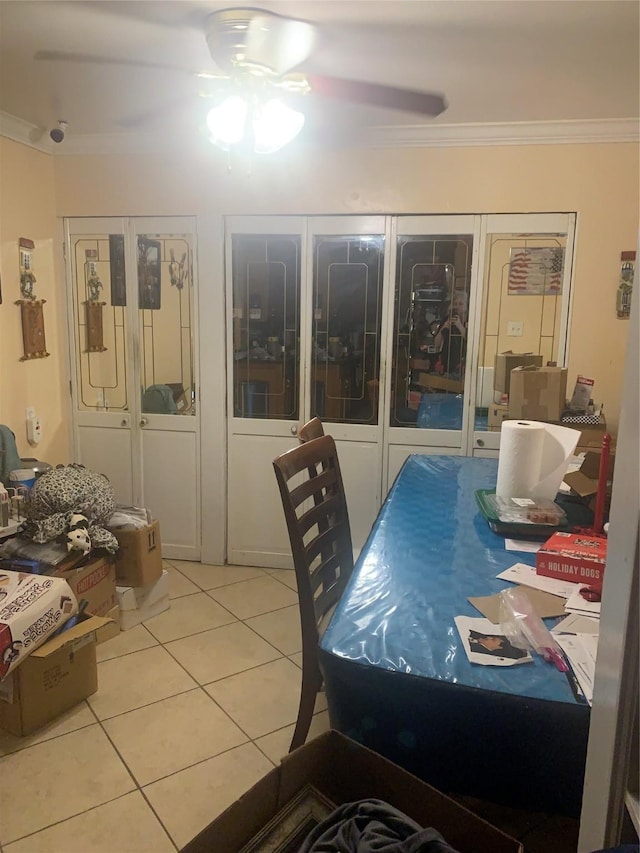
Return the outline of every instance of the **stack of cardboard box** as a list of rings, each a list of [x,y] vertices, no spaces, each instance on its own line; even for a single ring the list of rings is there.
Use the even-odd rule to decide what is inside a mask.
[[[168,572],[163,570],[159,521],[157,520],[146,526],[130,529],[124,528],[112,530],[120,546],[116,556],[115,571],[117,584],[116,591],[121,630],[127,630],[151,617],[159,614],[169,608]]]

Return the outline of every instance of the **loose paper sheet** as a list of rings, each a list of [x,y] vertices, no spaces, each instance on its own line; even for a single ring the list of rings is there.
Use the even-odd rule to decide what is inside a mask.
[[[496,576],[503,579],[529,587],[542,590],[557,596],[568,598],[573,594],[578,585],[569,582],[537,575],[534,567],[521,563],[515,563],[514,565]]]
[[[498,666],[510,666],[522,663],[532,662],[532,657],[527,651],[516,648],[496,626],[487,619],[458,616],[454,619],[467,657],[471,663]]]
[[[601,602],[589,602],[580,594],[580,590],[589,586],[584,584],[575,585],[576,589],[566,602],[565,609],[567,613],[577,613],[599,618],[601,610]]]
[[[567,634],[556,635],[556,640],[565,653],[588,702],[592,704],[598,638],[591,635],[579,634],[575,635]]]
[[[597,636],[599,635],[599,619],[580,614],[572,613],[551,629],[551,633],[587,634]]]
[[[505,538],[505,549],[509,551],[516,551],[530,553],[536,553],[541,548],[543,543],[539,541],[529,540],[522,540],[510,538]]]

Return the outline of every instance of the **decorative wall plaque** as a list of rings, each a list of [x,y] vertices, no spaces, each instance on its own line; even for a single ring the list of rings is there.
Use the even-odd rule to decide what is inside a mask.
[[[43,309],[46,300],[22,299],[15,302],[20,305],[21,309],[24,354],[20,359],[21,361],[47,357],[50,355],[46,350]]]

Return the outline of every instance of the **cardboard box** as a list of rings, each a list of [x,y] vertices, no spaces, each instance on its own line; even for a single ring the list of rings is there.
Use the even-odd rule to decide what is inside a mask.
[[[78,610],[78,604],[70,586],[62,579],[3,570],[0,574],[0,679],[4,678],[36,649],[41,645]]]
[[[526,365],[542,367],[542,355],[537,355],[533,353],[515,353],[512,351],[506,351],[495,355],[494,362],[494,390],[508,395],[510,392],[510,382],[511,370],[518,367]]]
[[[511,379],[509,401],[510,419],[528,419],[552,422],[558,422],[565,408],[566,396],[567,368],[549,367],[540,368],[518,367],[511,371]]]
[[[582,450],[576,449],[576,453],[584,452],[584,459],[579,470],[565,474],[564,481],[579,497],[588,497],[597,493],[598,488],[601,454],[601,448],[593,447],[588,447]],[[615,449],[610,449],[606,494],[611,494],[615,457]]]
[[[170,608],[169,591],[169,574],[167,570],[163,570],[160,579],[151,584],[138,588],[117,586],[117,595],[120,612],[120,630],[127,630],[165,611]]]
[[[62,577],[66,580],[76,597],[79,605],[83,600],[87,600],[86,611],[91,614],[99,616],[106,616],[117,603],[115,567],[112,556],[92,558],[88,563],[78,568],[67,569],[57,568],[54,575]]]
[[[18,736],[27,735],[49,722],[97,690],[96,633],[108,622],[103,618],[91,616],[59,635],[49,640],[29,655],[6,680],[0,683],[0,727]]]
[[[602,588],[606,560],[607,538],[575,533],[555,532],[536,554],[536,574],[571,582],[586,584],[597,589]]]
[[[464,380],[456,380],[441,376],[437,374],[425,373],[419,373],[417,382],[421,387],[433,390],[442,390],[458,394],[462,394],[464,390]]]
[[[311,786],[336,806],[344,803],[367,798],[381,799],[400,810],[421,825],[437,829],[450,845],[460,853],[524,853],[519,843],[435,789],[386,759],[335,731],[329,731],[283,758],[279,766],[270,772],[203,830],[182,849],[182,853],[236,853],[252,839],[306,787]]]
[[[491,404],[488,408],[488,429],[494,431],[500,431],[502,422],[505,420],[509,419],[509,405]]]
[[[96,642],[98,645],[120,634],[120,610],[117,604],[105,615],[106,624],[96,630]]]
[[[115,529],[111,531],[116,537],[120,546],[116,556],[116,576],[120,586],[141,587],[157,581],[162,575],[162,559],[159,521],[155,520],[151,525],[135,529]]]

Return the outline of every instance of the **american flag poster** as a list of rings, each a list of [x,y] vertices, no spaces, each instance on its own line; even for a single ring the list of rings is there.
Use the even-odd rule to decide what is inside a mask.
[[[531,248],[518,247],[511,249],[508,282],[508,295],[556,295],[562,292],[564,249],[559,247]]]

